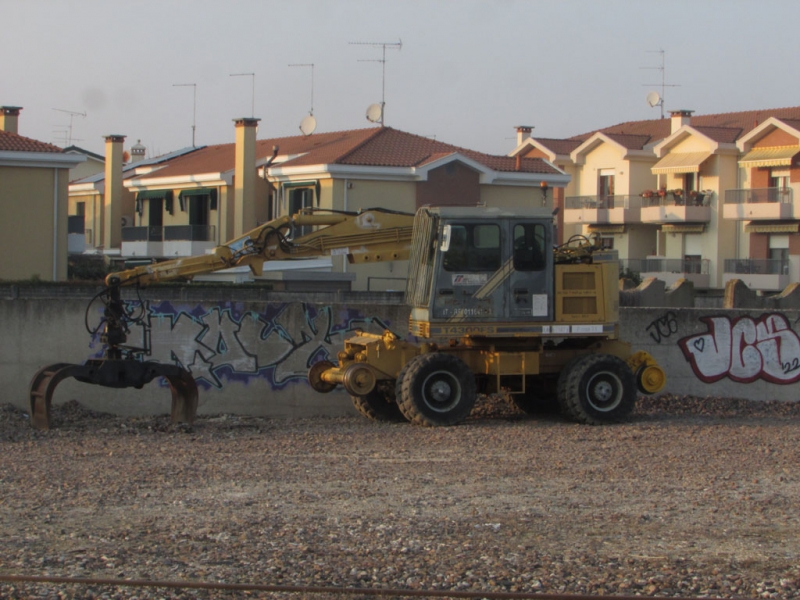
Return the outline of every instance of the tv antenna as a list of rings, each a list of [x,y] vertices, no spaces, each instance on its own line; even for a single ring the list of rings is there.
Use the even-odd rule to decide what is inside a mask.
[[[251,118],[254,118],[254,107],[255,91],[254,85],[255,77],[255,73],[238,73],[229,75],[232,77],[248,76],[252,78],[251,79],[252,98],[251,103]]]
[[[662,120],[664,117],[664,109],[665,87],[681,87],[678,85],[665,83],[665,51],[661,49],[656,51],[647,51],[651,53],[659,53],[661,56],[661,65],[657,67],[639,67],[643,69],[652,69],[660,71],[661,75],[661,84],[643,84],[643,86],[660,86],[661,90],[660,96],[657,92],[651,92],[647,95],[646,100],[651,107],[659,106]]]
[[[311,67],[311,101],[309,115],[303,118],[299,127],[303,135],[307,136],[312,134],[316,128],[316,120],[313,115],[314,85],[314,63],[295,63],[287,65],[290,67]]]
[[[197,83],[184,83],[180,84],[173,84],[173,87],[193,87],[193,111],[192,134],[192,147],[196,147],[195,139],[196,127],[196,91]]]
[[[62,109],[53,108],[52,110],[65,113],[70,115],[70,120],[68,130],[64,133],[66,133],[65,140],[65,147],[72,145],[73,137],[72,139],[73,121],[74,117],[78,116],[85,117],[87,116],[86,112],[79,112]]]
[[[401,50],[402,48],[402,39],[395,43],[355,42],[350,42],[351,45],[359,45],[378,46],[382,47],[382,59],[360,59],[359,62],[380,62],[382,65],[382,94],[380,106],[380,112],[379,121],[382,127],[384,124],[385,98],[385,75],[386,53],[387,48]],[[368,120],[374,121],[370,117],[371,113],[374,117],[374,113],[373,104],[368,108],[367,115]]]

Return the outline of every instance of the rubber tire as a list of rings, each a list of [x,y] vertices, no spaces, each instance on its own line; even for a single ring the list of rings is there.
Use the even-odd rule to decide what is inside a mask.
[[[394,394],[381,390],[380,385],[366,395],[362,396],[351,396],[353,404],[357,411],[363,416],[374,421],[387,422],[403,422],[406,420],[394,398]]]
[[[613,355],[601,354],[589,354],[578,357],[569,363],[560,374],[558,385],[558,400],[560,409],[564,417],[584,424],[597,425],[624,420],[634,408],[637,396],[637,385],[634,373],[623,360]]]
[[[559,411],[556,386],[552,385],[558,381],[547,381],[544,376],[529,376],[526,382],[526,392],[522,394],[509,394],[514,405],[523,413],[529,415],[548,415],[557,414]]]
[[[445,353],[429,353],[416,356],[403,368],[398,378],[396,392],[398,406],[406,418],[413,424],[432,427],[455,425],[467,418],[471,412],[477,399],[477,388],[474,375],[466,364],[456,356]],[[441,400],[431,396],[431,386],[437,383],[441,384],[435,393],[447,395]]]

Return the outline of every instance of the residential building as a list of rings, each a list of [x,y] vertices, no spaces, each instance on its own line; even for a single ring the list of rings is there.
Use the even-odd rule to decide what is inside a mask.
[[[169,258],[200,254],[277,217],[292,214],[305,207],[344,211],[356,211],[375,207],[410,212],[423,205],[552,206],[553,190],[562,189],[570,178],[542,158],[492,156],[386,127],[256,140],[257,118],[235,119],[235,143],[207,146],[152,164],[147,172],[137,170],[130,176],[122,176],[121,215],[132,217],[132,224],[121,229],[120,256],[127,258]],[[353,289],[401,289],[408,271],[405,262],[358,266],[357,270],[348,267],[345,257],[338,256],[327,259],[325,268],[349,282]],[[267,271],[263,277],[284,278],[283,272]],[[113,174],[106,173],[103,183],[106,187]],[[73,186],[73,195],[77,200],[78,186]]]
[[[782,290],[790,281],[800,281],[800,208],[795,212],[793,196],[800,182],[800,107],[695,116],[688,110],[673,111],[669,119],[628,122],[564,139],[535,138],[523,132],[510,156],[542,157],[572,176],[561,201],[564,242],[574,235],[599,235],[602,246],[618,250],[622,268],[644,277],[656,276],[669,284],[679,279],[690,279],[698,289],[721,289],[730,278],[741,279],[755,290]]]
[[[68,238],[67,233],[67,202],[69,170],[86,160],[84,156],[65,152],[59,147],[18,135],[18,124],[21,107],[1,106],[0,111],[0,245],[4,259],[0,264],[0,280],[18,280],[36,278],[51,281],[67,279]]]

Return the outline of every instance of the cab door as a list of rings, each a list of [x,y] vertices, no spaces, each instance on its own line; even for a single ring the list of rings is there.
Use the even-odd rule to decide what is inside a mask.
[[[504,241],[507,237],[503,221],[493,222],[464,219],[443,224],[439,239],[444,240],[437,257],[432,303],[432,318],[439,321],[495,321],[502,318],[507,301],[505,297],[504,272],[508,265],[503,252]]]
[[[553,282],[552,223],[541,220],[511,220],[510,224],[511,262],[512,269],[507,280],[508,288],[506,295],[507,303],[507,313],[512,320],[519,321],[527,320],[538,321],[553,320]]]

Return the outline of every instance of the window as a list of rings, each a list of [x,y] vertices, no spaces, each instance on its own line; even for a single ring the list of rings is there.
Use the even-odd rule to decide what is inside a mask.
[[[683,176],[683,185],[684,193],[688,195],[692,191],[697,191],[697,173],[685,173]]]
[[[498,225],[470,224],[458,225],[452,224],[451,229],[450,243],[449,248],[445,254],[443,263],[445,271],[470,272],[495,271],[501,267],[500,232]]]
[[[309,208],[313,207],[314,191],[312,187],[306,188],[296,188],[288,190],[288,215],[294,215],[304,208]],[[295,238],[309,234],[312,230],[312,226],[303,226],[295,229],[293,236]]]
[[[688,274],[700,274],[702,269],[702,255],[688,255],[688,254],[684,256],[683,273]]]
[[[601,249],[606,250],[614,250],[614,237],[600,237],[600,245]]]
[[[517,224],[514,228],[514,250],[513,259],[514,269],[518,271],[537,271],[545,269],[546,265],[545,254],[545,230],[542,224],[528,223],[530,224]]]
[[[615,182],[614,179],[614,169],[602,169],[598,171],[598,185],[597,189],[598,201],[601,207],[605,207],[605,201],[614,195]]]
[[[77,202],[76,205],[76,215],[79,216],[85,216],[85,202]]]

